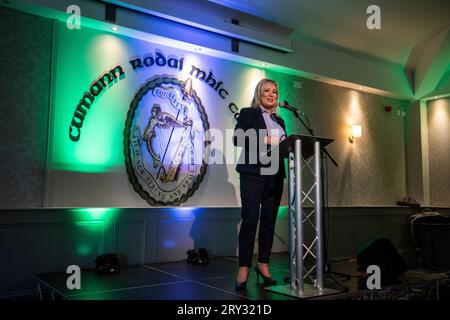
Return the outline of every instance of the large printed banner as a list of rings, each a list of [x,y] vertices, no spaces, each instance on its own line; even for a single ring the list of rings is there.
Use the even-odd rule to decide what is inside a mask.
[[[160,206],[239,206],[239,184],[234,162],[238,155],[233,155],[230,132],[234,127],[239,109],[250,104],[255,85],[265,75],[262,70],[236,63],[86,28],[71,31],[59,22],[56,31],[53,93],[54,92],[50,137],[49,170],[46,199],[48,207],[137,207]]]

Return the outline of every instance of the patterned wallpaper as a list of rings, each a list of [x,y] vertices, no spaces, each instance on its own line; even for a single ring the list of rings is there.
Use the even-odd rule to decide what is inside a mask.
[[[316,81],[267,70],[267,77],[272,78],[277,81],[280,87],[280,99],[289,101],[291,105],[298,107],[309,117],[314,133],[318,136],[335,139],[335,141],[327,147],[328,151],[338,164],[337,168],[328,160],[328,203],[332,206],[395,206],[397,201],[405,197],[406,181],[405,145],[406,111],[407,101],[394,99],[335,86]],[[290,112],[282,110],[281,114],[285,119],[289,119],[287,127],[289,134],[295,133],[308,134],[300,122],[291,116]],[[362,125],[362,137],[353,144],[349,142],[350,128],[351,123]],[[392,112],[385,112],[385,106],[392,106]]]
[[[430,185],[430,204],[433,206],[441,206],[450,207],[450,98],[434,100],[428,103],[428,112],[427,116],[428,120],[429,136],[429,163]]]
[[[2,71],[0,75],[0,120],[1,126],[0,149],[1,157],[0,176],[2,181],[0,185],[0,208],[17,208],[42,207],[44,198],[44,185],[47,139],[51,53],[52,25],[51,20],[9,9],[0,6],[0,52]]]

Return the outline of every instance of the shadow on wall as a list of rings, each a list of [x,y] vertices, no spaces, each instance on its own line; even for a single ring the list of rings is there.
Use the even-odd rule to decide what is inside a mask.
[[[224,156],[222,152],[214,149],[212,153],[212,157],[209,162],[212,163],[207,165],[207,171],[199,188],[189,200],[188,200],[191,206],[198,206],[199,203],[214,203],[214,207],[236,207],[240,206],[236,197],[236,188],[233,184],[229,182],[228,167],[231,165],[227,165]],[[205,192],[209,196],[206,199]],[[233,171],[235,166],[233,163],[233,169]]]
[[[352,190],[352,166],[353,150],[354,149],[350,148],[347,153],[343,165],[342,176],[339,187],[336,201],[342,205],[349,205],[351,200],[349,196]]]
[[[219,216],[212,216],[212,212],[207,209],[199,208],[194,213],[194,220],[189,235],[194,241],[194,249],[205,248],[210,256],[235,256],[238,243],[238,230],[236,226],[240,223],[240,209],[226,210],[217,213]],[[230,217],[227,217],[227,213],[229,213]]]
[[[194,219],[189,235],[194,241],[194,249],[205,248],[210,256],[236,256],[238,237],[238,229],[237,227],[240,222],[240,211],[239,204],[236,198],[236,193],[235,186],[229,182],[228,168],[223,153],[215,149],[213,155],[217,164],[209,164],[203,185],[194,196],[192,200],[203,198],[206,190],[216,189],[211,193],[215,198],[210,201],[224,207],[213,210],[208,210],[208,208],[197,208],[194,212]]]

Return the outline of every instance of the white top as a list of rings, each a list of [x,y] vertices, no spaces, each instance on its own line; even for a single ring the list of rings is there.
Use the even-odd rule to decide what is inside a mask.
[[[270,136],[274,136],[278,137],[280,142],[284,140],[286,138],[286,134],[283,128],[278,122],[276,119],[275,112],[273,112],[269,115],[268,111],[262,107],[259,108],[261,108],[263,117],[268,131],[268,135]]]

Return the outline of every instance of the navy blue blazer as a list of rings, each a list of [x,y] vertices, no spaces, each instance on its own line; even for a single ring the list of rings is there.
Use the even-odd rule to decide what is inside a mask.
[[[233,140],[234,146],[243,146],[243,151],[236,167],[236,170],[240,173],[247,173],[259,175],[261,174],[261,167],[270,167],[270,164],[262,164],[260,161],[260,157],[259,144],[263,145],[264,135],[260,135],[259,129],[267,129],[261,109],[249,107],[241,109],[237,121],[234,131]],[[250,129],[255,129],[257,144],[254,139],[252,144],[252,140],[247,137],[243,140],[236,137],[236,130],[241,129],[248,134]],[[285,171],[284,160],[280,158],[279,161],[279,167],[277,175],[281,174],[284,177],[286,177]],[[284,130],[286,132],[285,124],[283,120],[280,116],[276,115],[276,121]],[[250,163],[250,159],[256,159],[256,163]],[[260,152],[264,153],[268,150],[267,149]]]

